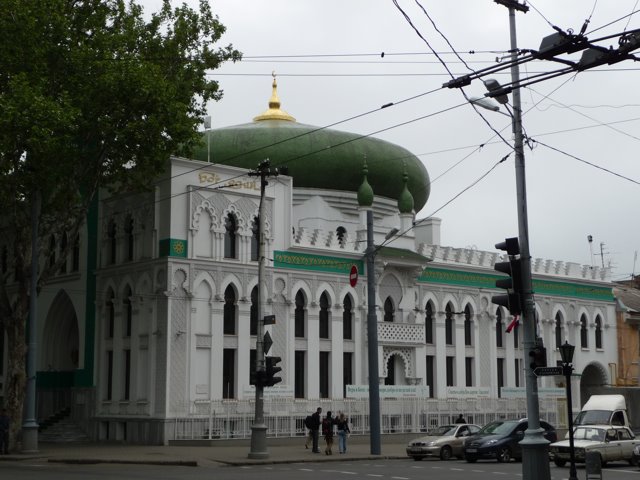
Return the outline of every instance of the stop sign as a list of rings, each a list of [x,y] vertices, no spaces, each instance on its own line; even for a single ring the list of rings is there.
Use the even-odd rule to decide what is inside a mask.
[[[358,277],[358,270],[356,265],[352,265],[349,276],[349,280],[351,287],[355,287],[357,283]]]

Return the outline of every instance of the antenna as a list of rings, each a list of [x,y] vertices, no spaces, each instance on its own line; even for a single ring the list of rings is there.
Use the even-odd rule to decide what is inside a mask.
[[[594,267],[593,262],[593,239],[592,235],[588,235],[587,238],[589,244],[590,254],[591,264],[591,268],[593,268]]]

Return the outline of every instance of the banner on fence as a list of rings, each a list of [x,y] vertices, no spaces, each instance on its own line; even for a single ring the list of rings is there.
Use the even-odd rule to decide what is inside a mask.
[[[276,385],[271,387],[265,387],[263,390],[265,398],[294,398],[294,391],[293,386],[285,385]],[[243,399],[251,399],[255,398],[255,387],[252,385],[247,386],[245,385],[243,389]]]
[[[379,385],[379,392],[380,398],[429,398],[429,387],[421,385]],[[368,398],[369,394],[369,385],[346,385],[346,397],[351,398]]]
[[[458,399],[485,398],[490,398],[490,387],[446,387],[446,394],[447,398]]]
[[[526,398],[526,387],[501,387],[501,398]],[[539,388],[538,393],[539,397],[551,398],[564,397],[566,393],[564,388]]]

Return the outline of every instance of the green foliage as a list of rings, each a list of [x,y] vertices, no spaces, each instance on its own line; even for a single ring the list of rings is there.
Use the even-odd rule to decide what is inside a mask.
[[[145,16],[140,5],[120,0],[1,0],[0,5],[0,203],[2,210],[0,221],[0,247],[7,247],[11,261],[10,270],[0,277],[0,336],[5,330],[8,340],[9,364],[4,374],[9,389],[8,404],[13,418],[23,418],[20,412],[24,390],[24,323],[28,313],[30,272],[30,202],[36,191],[42,200],[39,235],[42,256],[46,258],[49,238],[65,233],[72,239],[84,220],[90,200],[100,188],[124,191],[148,188],[174,153],[186,154],[199,140],[197,129],[206,110],[207,102],[220,100],[222,93],[217,82],[208,79],[207,74],[224,62],[240,60],[241,54],[230,46],[214,47],[226,29],[211,11],[207,1],[202,0],[197,11],[184,5],[174,8],[165,0],[159,12]],[[56,267],[41,262],[39,285]]]

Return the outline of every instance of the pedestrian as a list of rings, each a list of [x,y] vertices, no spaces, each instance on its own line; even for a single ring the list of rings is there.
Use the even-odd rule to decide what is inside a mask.
[[[339,412],[339,414],[336,422],[339,444],[339,453],[342,454],[346,453],[347,438],[350,433],[350,429],[348,424],[348,420],[343,412]]]
[[[305,449],[306,449],[310,448],[308,447],[313,444],[313,438],[312,427],[313,417],[312,415],[308,415],[304,420],[304,425],[307,429],[307,433],[305,441]]]
[[[327,411],[327,415],[322,422],[322,433],[325,439],[326,444],[325,453],[327,455],[332,455],[332,449],[334,433],[334,428],[335,420],[332,416],[331,411]]]
[[[0,454],[5,454],[5,455],[9,453],[9,439],[10,419],[8,415],[7,411],[4,407],[0,412]]]
[[[320,415],[321,417],[322,408],[318,407],[315,413],[311,415],[310,427],[309,427],[312,438],[312,453],[320,453],[318,444],[319,434],[319,429],[321,424],[321,420]]]
[[[463,416],[461,412],[455,422],[457,424],[465,424],[466,422],[465,418]]]

